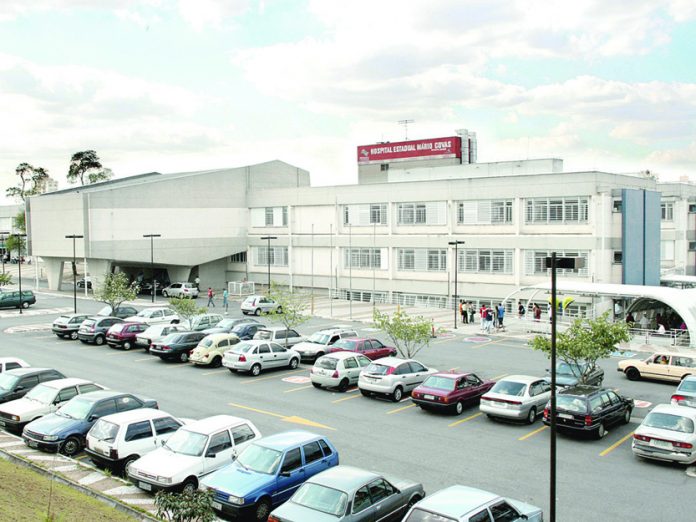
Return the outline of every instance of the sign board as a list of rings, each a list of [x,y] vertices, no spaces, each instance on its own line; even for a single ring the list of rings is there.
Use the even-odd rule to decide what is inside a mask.
[[[295,384],[303,384],[311,382],[309,377],[301,376],[290,376],[282,379],[282,381]]]
[[[462,154],[462,146],[461,137],[453,137],[437,138],[397,142],[390,142],[367,145],[357,147],[357,160],[360,165],[426,159],[461,158]]]

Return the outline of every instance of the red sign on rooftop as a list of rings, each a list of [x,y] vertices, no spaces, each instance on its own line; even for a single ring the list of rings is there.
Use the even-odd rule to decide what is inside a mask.
[[[357,158],[359,164],[383,163],[424,159],[461,158],[462,152],[461,136],[396,142],[391,142],[360,146],[357,147]]]

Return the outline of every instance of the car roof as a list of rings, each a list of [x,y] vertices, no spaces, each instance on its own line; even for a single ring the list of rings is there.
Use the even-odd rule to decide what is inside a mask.
[[[280,450],[282,451],[288,447],[313,441],[324,437],[310,432],[297,430],[279,433],[260,439],[257,444],[273,449]]]
[[[458,519],[473,510],[500,498],[499,495],[482,490],[470,487],[458,485],[454,485],[427,496],[422,500],[418,502],[418,506],[426,510],[441,514],[453,518]]]
[[[251,421],[239,417],[228,415],[217,415],[195,421],[185,426],[187,430],[203,434],[209,434],[220,429],[232,426],[236,426],[247,423],[251,425]]]
[[[366,483],[379,478],[379,474],[369,471],[351,466],[343,465],[339,465],[328,469],[319,474],[314,476],[307,481],[319,484],[346,492],[350,492],[360,488]]]
[[[329,334],[340,333],[354,331],[356,330],[353,328],[347,327],[345,328],[326,328],[319,330],[314,333],[322,333]]]
[[[0,363],[15,362],[25,363],[26,362],[22,359],[15,357],[0,357]]]
[[[295,330],[292,328],[287,328],[284,326],[267,326],[258,330],[263,331],[265,330],[267,331],[271,331],[290,330]]]
[[[609,389],[606,389],[595,386],[585,385],[577,385],[570,387],[566,388],[560,391],[559,394],[567,395],[580,396],[585,396],[593,394],[600,391],[609,391]]]
[[[539,381],[545,378],[537,376],[521,375],[509,375],[497,380],[498,382],[503,381],[509,381],[528,384]]]
[[[687,375],[689,376],[685,376],[682,380],[682,384],[685,381],[696,381],[696,375]]]
[[[135,321],[125,321],[121,323],[117,323],[121,326],[140,325],[142,325],[146,323]]]
[[[77,396],[91,402],[98,402],[99,400],[126,395],[131,395],[124,392],[111,390],[100,390]]]
[[[455,379],[466,376],[472,374],[472,372],[466,372],[446,371],[442,371],[440,372],[435,373],[431,376],[443,377],[446,378]]]
[[[390,356],[377,359],[372,362],[374,363],[389,366],[394,366],[394,367],[403,363],[413,361],[412,359],[404,359],[397,357]]]
[[[685,416],[690,418],[696,420],[696,409],[694,408],[683,406],[667,404],[659,404],[654,407],[649,413],[662,413],[671,414],[679,416]]]
[[[205,339],[218,340],[231,338],[238,339],[237,335],[233,333],[213,333],[206,335]]]
[[[658,350],[660,351],[655,351],[649,356],[651,357],[657,355],[677,356],[688,357],[696,357],[696,353],[690,352],[682,352],[666,350]]]
[[[8,370],[5,372],[11,375],[18,376],[30,375],[36,373],[41,373],[47,371],[58,371],[51,368],[44,368],[26,367],[24,368],[19,368]]]
[[[62,378],[64,379],[59,379],[48,381],[41,383],[46,386],[53,388],[60,388],[68,386],[86,384],[93,384],[93,381],[88,380],[80,378]]]
[[[152,311],[163,310],[168,310],[169,308],[170,307],[160,306],[156,306],[154,307],[149,307],[142,309],[139,313],[152,310]]]
[[[349,351],[335,351],[337,352],[332,352],[319,358],[332,358],[342,360],[351,357],[355,357],[360,356],[367,357],[362,354]]]
[[[145,420],[171,416],[170,414],[164,411],[152,408],[138,408],[105,416],[103,419],[116,424],[136,421],[141,421]]]

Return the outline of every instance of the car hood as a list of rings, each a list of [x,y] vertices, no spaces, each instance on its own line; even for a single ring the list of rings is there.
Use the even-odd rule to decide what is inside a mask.
[[[198,474],[194,473],[202,467],[202,457],[191,456],[173,452],[163,447],[160,447],[142,457],[135,462],[132,469],[138,471],[142,471],[149,474],[167,477],[175,477],[181,474],[189,475],[189,473]]]
[[[533,521],[537,520],[541,521],[541,518],[531,518],[542,514],[542,510],[538,507],[526,503],[521,501],[510,499],[505,499],[522,514],[527,515],[528,519]]]
[[[87,427],[90,425],[83,419],[73,419],[54,414],[50,414],[33,421],[26,426],[26,429],[44,435],[56,435],[69,430],[71,431],[81,427]]]
[[[273,514],[284,520],[297,521],[326,522],[335,522],[338,520],[336,516],[302,506],[291,501],[287,501],[273,511]]]
[[[326,351],[327,346],[305,341],[303,341],[293,345],[293,349],[300,352],[311,352]]]
[[[203,483],[207,486],[238,497],[245,497],[262,487],[275,481],[275,476],[261,473],[245,469],[238,463],[232,463],[214,472],[204,479]]]
[[[21,416],[31,414],[31,413],[44,411],[48,409],[49,405],[24,398],[17,399],[4,404],[0,410],[1,411],[8,414]]]

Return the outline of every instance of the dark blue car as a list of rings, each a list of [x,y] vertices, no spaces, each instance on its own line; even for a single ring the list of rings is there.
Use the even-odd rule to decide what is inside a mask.
[[[339,464],[339,456],[337,450],[325,437],[303,431],[291,431],[264,438],[248,446],[233,463],[214,472],[201,481],[201,486],[214,492],[213,506],[215,510],[229,515],[265,521],[272,509],[288,500],[300,485],[314,475]]]
[[[76,455],[85,445],[85,436],[97,419],[111,414],[141,408],[158,408],[157,402],[151,399],[139,398],[130,394],[109,390],[103,390],[76,396],[71,399],[54,413],[45,416],[31,422],[25,426],[22,435],[24,441],[29,447],[51,452],[60,452],[69,456]]]

